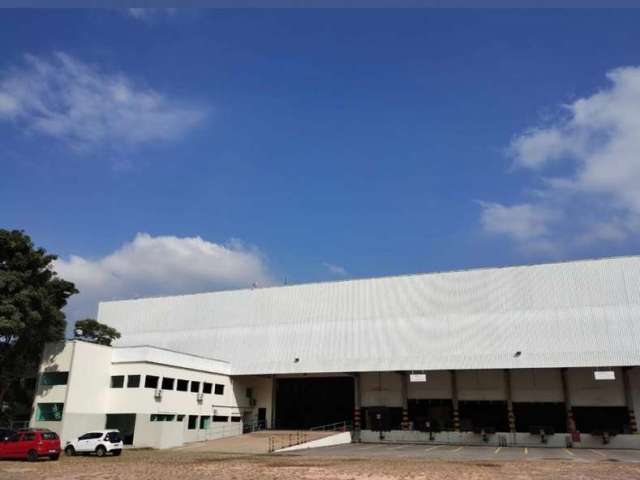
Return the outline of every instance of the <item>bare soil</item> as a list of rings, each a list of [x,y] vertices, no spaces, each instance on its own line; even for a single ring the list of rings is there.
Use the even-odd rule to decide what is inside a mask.
[[[143,450],[125,450],[120,457],[62,457],[56,462],[43,460],[35,463],[8,461],[0,461],[0,480],[30,479],[67,480],[189,480],[196,479],[237,480],[395,480],[483,480],[488,479],[511,480],[538,479],[560,480],[564,479],[581,480],[640,480],[640,464],[607,462],[589,463],[556,460],[522,461],[454,461],[406,459],[341,459],[298,457],[279,455],[237,455],[175,450],[167,451]]]

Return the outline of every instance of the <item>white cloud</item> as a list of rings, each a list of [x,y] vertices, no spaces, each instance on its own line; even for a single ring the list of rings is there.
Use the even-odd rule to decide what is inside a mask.
[[[199,237],[152,236],[139,232],[132,241],[123,245],[112,253],[101,258],[91,259],[75,256],[55,261],[55,269],[62,278],[74,282],[80,293],[72,297],[66,312],[70,323],[83,316],[95,316],[98,301],[162,295],[192,293],[246,287],[271,285],[273,281],[263,257],[259,251],[234,240],[225,245],[209,242]]]
[[[176,11],[176,8],[128,8],[126,11],[129,16],[135,19],[144,21],[148,21],[155,17],[162,15],[169,16],[173,15]]]
[[[506,206],[498,203],[480,202],[482,207],[481,223],[484,229],[488,233],[505,235],[518,242],[520,248],[527,253],[552,253],[557,249],[549,237],[553,224],[559,220],[559,214],[538,205],[528,203]]]
[[[343,267],[338,265],[326,262],[323,262],[323,265],[331,274],[340,276],[344,276],[348,275],[348,274],[347,270]]]
[[[640,231],[640,67],[625,67],[612,70],[606,74],[611,84],[592,95],[578,99],[563,107],[563,116],[547,127],[534,127],[514,138],[509,149],[516,166],[531,171],[543,185],[531,201],[518,205],[483,204],[482,223],[485,231],[509,236],[521,247],[526,247],[528,242],[542,240],[550,242],[557,248],[569,249],[631,241]],[[547,178],[541,176],[550,171],[564,171]],[[562,218],[563,222],[553,222],[554,218]],[[500,219],[500,215],[510,217]]]
[[[150,88],[138,85],[133,80],[122,73],[106,73],[94,66],[86,64],[65,53],[59,52],[49,57],[25,56],[24,64],[0,72],[0,119],[13,121],[26,131],[56,138],[79,150],[86,150],[102,147],[117,151],[141,145],[174,140],[182,137],[203,120],[206,114],[204,109],[175,100]]]

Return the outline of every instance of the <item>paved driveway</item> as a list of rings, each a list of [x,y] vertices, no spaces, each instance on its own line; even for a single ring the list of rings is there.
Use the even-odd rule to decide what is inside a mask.
[[[435,459],[455,461],[460,460],[488,461],[511,460],[561,460],[579,462],[607,462],[640,463],[640,451],[630,450],[611,450],[517,447],[461,446],[442,445],[438,446],[407,444],[372,444],[362,443],[310,449],[286,453],[286,455],[313,457],[358,458],[380,458]]]

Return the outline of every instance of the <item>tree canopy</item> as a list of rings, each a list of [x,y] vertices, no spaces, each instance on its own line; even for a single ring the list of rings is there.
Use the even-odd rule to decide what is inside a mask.
[[[45,343],[64,340],[66,324],[65,316],[62,310],[70,296],[77,292],[74,284],[59,278],[53,269],[53,262],[58,258],[42,248],[35,247],[30,237],[21,231],[0,229],[0,405],[9,388],[15,381],[36,370]]]
[[[120,334],[116,329],[101,323],[94,319],[83,319],[85,320],[80,320],[75,323],[75,338],[76,338],[98,344],[110,346],[113,340],[120,338]]]

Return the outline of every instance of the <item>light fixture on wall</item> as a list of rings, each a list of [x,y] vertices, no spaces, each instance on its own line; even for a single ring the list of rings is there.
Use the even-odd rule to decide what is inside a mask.
[[[300,358],[299,357],[295,357],[293,361],[295,362],[293,363],[298,363],[300,362]]]
[[[522,354],[522,352],[520,351],[516,351],[513,356],[515,357],[513,358],[517,358],[521,356]]]

